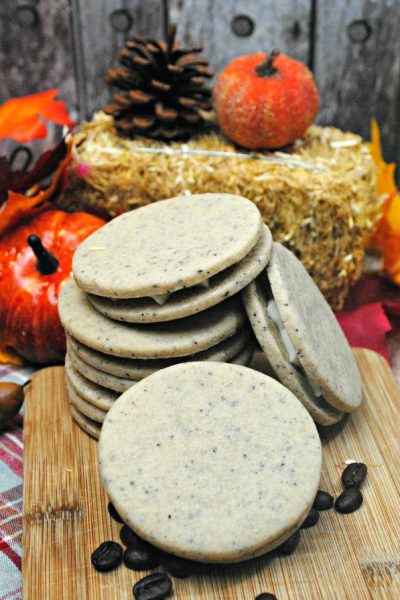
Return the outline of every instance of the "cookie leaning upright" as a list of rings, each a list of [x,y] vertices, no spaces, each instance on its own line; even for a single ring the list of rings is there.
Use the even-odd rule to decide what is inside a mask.
[[[302,264],[295,255],[278,243],[274,243],[270,263],[258,280],[267,291],[268,314],[276,322],[290,362],[304,375],[312,390],[314,398],[310,395],[310,400],[314,403],[319,399],[318,411],[328,414],[321,401],[340,411],[349,412],[358,407],[362,400],[362,389],[361,380],[354,356],[334,314]],[[246,302],[247,290],[243,296],[249,316],[251,316],[251,302]],[[254,330],[262,346],[260,335],[255,326]],[[267,346],[264,350],[268,359],[269,350]],[[279,370],[275,366],[276,376],[280,377]]]
[[[86,292],[110,298],[130,298],[151,297],[169,293],[204,282],[211,277],[243,259],[255,245],[264,229],[259,211],[251,202],[241,197],[224,194],[205,194],[192,196],[184,196],[162,201],[122,215],[114,219],[80,245],[73,258],[73,271],[77,284]]]

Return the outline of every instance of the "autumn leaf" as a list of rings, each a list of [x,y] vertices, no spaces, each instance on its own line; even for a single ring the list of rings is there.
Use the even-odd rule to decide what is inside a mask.
[[[54,196],[59,188],[71,158],[70,148],[72,144],[66,144],[62,141],[56,148],[43,154],[38,160],[31,171],[26,174],[26,185],[38,182],[38,177],[47,176],[52,170],[56,169],[49,186],[43,190],[38,189],[34,194],[25,194],[16,192],[11,189],[8,192],[7,199],[0,207],[0,236],[12,228],[19,222],[32,217],[49,206],[49,202]],[[36,188],[30,188],[30,192]]]
[[[21,193],[27,192],[30,188],[49,176],[55,171],[60,163],[66,157],[68,150],[68,146],[63,138],[56,147],[41,154],[33,166],[30,170],[14,170],[7,159],[3,156],[0,156],[0,206],[6,199],[10,190],[14,192]]]
[[[370,246],[380,251],[383,256],[384,269],[389,276],[395,283],[400,284],[400,196],[396,185],[394,176],[396,165],[393,163],[387,163],[383,160],[379,128],[377,123],[374,119],[371,124],[371,135],[370,152],[377,168],[377,193],[385,198],[382,210],[382,217],[377,226],[376,230],[370,240]]]
[[[35,139],[42,138],[47,135],[47,129],[44,119],[60,125],[64,125],[71,127],[75,124],[69,116],[67,109],[63,103],[55,99],[58,93],[58,89],[51,89],[45,91],[23,97],[10,99],[0,106],[0,139],[10,138],[20,143],[25,143]]]

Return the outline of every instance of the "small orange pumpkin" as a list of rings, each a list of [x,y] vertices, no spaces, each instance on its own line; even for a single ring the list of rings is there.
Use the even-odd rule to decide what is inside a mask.
[[[248,149],[271,148],[279,148],[291,143],[301,137],[314,120],[317,114],[319,105],[319,94],[311,72],[305,65],[275,50],[268,54],[258,53],[239,57],[230,62],[218,76],[213,92],[213,99],[219,125],[224,134],[233,141]]]

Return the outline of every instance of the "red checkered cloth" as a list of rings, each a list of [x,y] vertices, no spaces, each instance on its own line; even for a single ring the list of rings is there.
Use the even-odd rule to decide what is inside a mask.
[[[21,412],[0,434],[0,600],[17,600],[22,599],[21,572],[22,541],[22,491],[23,457],[22,430],[23,418]],[[0,365],[0,381],[11,381],[21,384],[26,383],[34,371],[32,367],[24,367],[20,368],[9,365]]]

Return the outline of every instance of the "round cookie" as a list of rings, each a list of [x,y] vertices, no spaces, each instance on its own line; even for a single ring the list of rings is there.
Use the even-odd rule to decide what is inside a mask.
[[[267,269],[268,279],[280,317],[292,343],[297,352],[298,359],[313,387],[319,389],[328,403],[342,411],[349,412],[358,407],[362,400],[362,384],[356,361],[344,334],[335,316],[318,288],[302,264],[295,255],[280,244],[274,242],[271,260]]]
[[[153,299],[145,298],[118,300],[88,294],[89,300],[98,311],[112,319],[128,322],[145,323],[163,322],[181,318],[200,312],[217,304],[240,291],[258,275],[267,264],[271,253],[272,243],[272,237],[269,229],[264,225],[263,232],[258,242],[242,260],[212,277],[207,288],[201,288],[197,286],[177,291],[170,296],[165,304],[159,305]]]
[[[104,411],[108,411],[120,394],[114,391],[110,390],[91,381],[83,376],[76,370],[72,366],[68,355],[67,354],[65,363],[66,375],[68,381],[78,394],[79,394],[88,402]]]
[[[66,388],[70,403],[72,405],[83,415],[89,418],[97,423],[103,423],[107,412],[100,409],[92,405],[79,395],[73,387],[69,382],[66,376]]]
[[[266,357],[269,365],[280,382],[293,392],[302,403],[316,422],[322,425],[331,425],[338,422],[343,416],[343,412],[330,406],[323,398],[315,395],[304,374],[291,363],[277,327],[267,312],[268,296],[260,280],[255,280],[242,291],[243,301],[249,320],[258,342]]]
[[[135,380],[139,380],[162,368],[165,368],[177,362],[182,362],[183,359],[161,359],[139,360],[117,357],[101,353],[86,346],[75,339],[68,336],[68,341],[74,351],[75,354],[91,366],[115,376]],[[235,356],[244,348],[251,339],[253,335],[251,331],[248,327],[243,327],[238,332],[231,337],[208,349],[186,357],[186,360],[205,360],[229,362]]]
[[[257,242],[263,227],[260,213],[252,202],[241,197],[227,194],[201,194],[174,198],[157,202],[126,213],[112,220],[81,243],[73,257],[73,272],[78,285],[87,292],[106,297],[129,298],[159,295],[198,284],[241,260]]]
[[[138,381],[128,378],[123,378],[113,375],[107,373],[90,365],[78,356],[68,342],[67,347],[67,361],[75,370],[79,374],[86,379],[101,387],[120,393],[124,392]],[[246,365],[251,361],[255,347],[254,339],[250,338],[246,344],[229,362],[240,365]]]
[[[186,558],[208,562],[227,562],[240,561],[263,553],[279,544],[300,526],[311,507],[320,481],[321,461],[321,445],[316,428],[310,416],[294,395],[277,381],[246,367],[212,362],[196,362],[175,365],[149,376],[121,396],[110,410],[103,424],[99,445],[99,465],[102,481],[108,496],[125,522],[140,536],[161,549]]]
[[[121,378],[104,372],[91,366],[76,355],[72,348],[67,345],[67,353],[68,359],[73,368],[85,378],[98,385],[113,391],[120,393],[124,392],[138,382],[131,379]]]
[[[58,302],[60,319],[67,333],[89,347],[107,354],[132,358],[172,358],[195,353],[213,346],[235,334],[242,326],[246,318],[239,294],[201,313],[171,322],[154,325],[130,324],[113,321],[96,311],[87,299],[86,295],[71,278],[62,288]]]
[[[233,364],[247,366],[251,362],[255,349],[255,343],[254,339],[251,339],[238,354],[233,357],[228,363]]]
[[[101,427],[99,423],[97,423],[84,415],[71,404],[70,403],[70,408],[71,414],[73,419],[81,429],[95,439],[98,440],[100,436]]]

